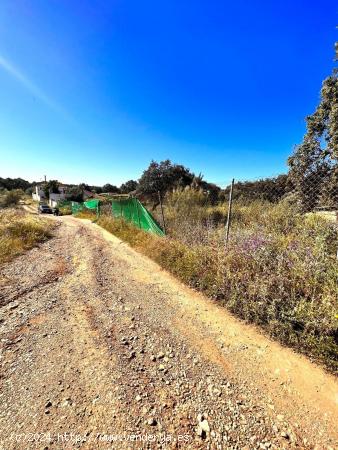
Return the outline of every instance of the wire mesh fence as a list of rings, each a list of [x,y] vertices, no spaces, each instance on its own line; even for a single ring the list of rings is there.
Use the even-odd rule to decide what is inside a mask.
[[[224,196],[226,203],[228,201],[225,238],[228,243],[231,231],[237,232],[240,227],[243,232],[246,228],[269,229],[272,223],[277,221],[276,226],[280,223],[279,232],[284,234],[290,231],[287,225],[287,219],[291,223],[297,219],[316,215],[330,221],[338,226],[338,184],[332,183],[332,178],[325,174],[321,175],[303,177],[302,182],[294,184],[287,175],[282,175],[272,178],[263,178],[247,181],[238,181],[234,180],[226,187]]]
[[[337,196],[337,185],[332,187],[332,177],[307,177],[303,183],[295,185],[286,174],[274,177],[245,180],[232,180],[222,189],[217,192],[217,196],[200,186],[188,186],[175,189],[169,192],[163,197],[159,194],[158,201],[144,199],[145,205],[135,198],[125,195],[117,195],[107,199],[93,200],[79,204],[73,203],[73,211],[77,213],[85,208],[92,208],[97,217],[106,216],[121,218],[141,229],[182,241],[189,245],[206,245],[211,248],[226,247],[240,241],[244,242],[248,239],[263,241],[273,234],[280,236],[289,236],[299,228],[301,220],[314,216],[324,218],[337,228],[337,220],[338,204],[335,200]]]
[[[223,189],[219,190],[217,196],[211,196],[209,192],[201,187],[195,186],[189,186],[175,189],[164,196],[162,208],[167,230],[167,236],[184,242],[189,245],[207,245],[211,247],[219,247],[240,240],[244,242],[247,236],[259,236],[273,234],[277,230],[279,235],[287,236],[291,231],[296,229],[300,222],[312,216],[324,218],[334,225],[338,224],[337,219],[338,204],[333,201],[335,192],[330,186],[331,192],[330,200],[326,194],[326,179],[308,181],[308,190],[304,192],[304,185],[297,187],[291,183],[287,175],[280,175],[275,177],[246,180],[230,180]],[[158,221],[162,224],[162,212],[159,202],[155,207],[150,202],[147,206]]]

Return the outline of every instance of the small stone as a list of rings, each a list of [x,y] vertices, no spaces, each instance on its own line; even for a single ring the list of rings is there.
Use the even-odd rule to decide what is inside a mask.
[[[284,432],[281,432],[281,436],[286,439],[289,439],[289,437],[288,433]]]
[[[136,401],[138,401],[138,402],[142,400],[142,397],[139,395],[136,396]]]
[[[205,413],[201,414],[201,413],[197,415],[197,420],[199,423],[208,418],[207,414]]]
[[[151,426],[155,426],[157,423],[157,422],[155,418],[149,418],[147,422],[147,424]]]
[[[221,392],[222,394],[221,390],[218,389],[214,389],[213,392],[216,396],[221,396]]]
[[[156,357],[153,355],[151,355],[150,359],[152,362],[156,361]]]
[[[162,352],[160,352],[157,356],[158,359],[160,359],[164,358],[165,354]]]
[[[210,431],[210,429],[208,421],[206,419],[202,420],[199,424],[199,425],[205,433],[209,433]]]
[[[165,370],[165,366],[162,364],[160,364],[158,368],[159,371],[164,371]]]
[[[50,408],[52,406],[52,402],[49,400],[48,400],[45,406],[45,408]]]

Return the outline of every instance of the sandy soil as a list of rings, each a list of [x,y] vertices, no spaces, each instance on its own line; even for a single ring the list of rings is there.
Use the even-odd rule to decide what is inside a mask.
[[[338,398],[337,381],[307,359],[269,340],[253,327],[241,323],[220,306],[184,286],[152,262],[94,224],[69,217],[54,219],[59,223],[54,238],[4,266],[0,271],[0,383],[0,448],[4,450],[31,449],[144,449],[148,448],[217,449],[242,449],[287,448],[322,449],[337,448]]]

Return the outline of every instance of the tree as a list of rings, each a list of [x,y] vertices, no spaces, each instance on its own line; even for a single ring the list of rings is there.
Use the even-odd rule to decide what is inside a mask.
[[[123,183],[120,187],[120,192],[124,194],[127,194],[136,190],[138,186],[138,185],[137,181],[134,180],[130,180],[125,183]]]
[[[90,186],[88,184],[84,183],[80,183],[78,186],[80,190],[81,189],[83,191],[85,190],[90,191]]]
[[[289,178],[295,186],[295,190],[304,211],[312,210],[316,206],[326,206],[338,207],[338,73],[336,68],[332,75],[325,79],[322,86],[320,102],[315,112],[306,118],[307,130],[302,143],[296,147],[293,155],[287,160],[290,168],[289,174]]]
[[[83,202],[83,192],[84,190],[79,186],[72,186],[67,189],[66,198],[67,200],[72,201],[79,202]]]
[[[52,193],[59,193],[59,182],[56,180],[50,180],[44,185],[43,190],[47,198],[49,198],[49,194]]]
[[[164,196],[166,192],[178,187],[184,187],[191,184],[195,176],[187,168],[182,165],[173,164],[170,160],[166,160],[159,163],[152,161],[147,169],[143,173],[139,181],[138,189],[139,193],[145,196],[145,197],[154,201],[156,207],[158,192],[163,196]]]
[[[117,186],[107,183],[102,188],[102,192],[105,193],[119,193],[119,188]]]
[[[292,190],[292,185],[286,174],[282,174],[276,177],[262,179],[251,181],[244,181],[234,182],[233,198],[251,201],[257,199],[264,200],[272,202],[276,202],[282,199],[286,194]],[[230,190],[230,185],[223,193],[223,199],[228,201]]]
[[[219,195],[221,191],[220,187],[213,183],[209,183],[202,179],[205,177],[203,176],[200,172],[198,176],[194,176],[191,185],[192,188],[198,190],[202,190],[203,193],[207,194],[208,198],[208,200],[211,204],[215,204],[218,201]]]
[[[33,185],[33,183],[31,183],[21,178],[14,178],[16,179],[7,178],[5,179],[0,177],[0,189],[12,190],[13,189],[20,189],[24,191]]]
[[[103,192],[102,187],[98,186],[90,186],[90,190],[89,188],[90,191],[95,193],[97,194],[101,194]]]

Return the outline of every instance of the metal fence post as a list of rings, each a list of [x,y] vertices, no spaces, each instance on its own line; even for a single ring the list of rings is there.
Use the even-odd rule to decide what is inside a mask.
[[[141,229],[140,215],[139,212],[139,204],[138,199],[134,198],[134,205],[136,205],[137,215],[139,228]]]
[[[229,237],[230,225],[231,220],[232,202],[233,193],[234,179],[232,179],[232,183],[231,184],[229,197],[228,210],[227,218],[226,229],[225,244],[227,247]]]
[[[161,193],[162,192],[158,191],[159,202],[160,204],[162,219],[162,223],[164,234],[166,234],[166,227],[165,223],[163,207],[162,202]]]

